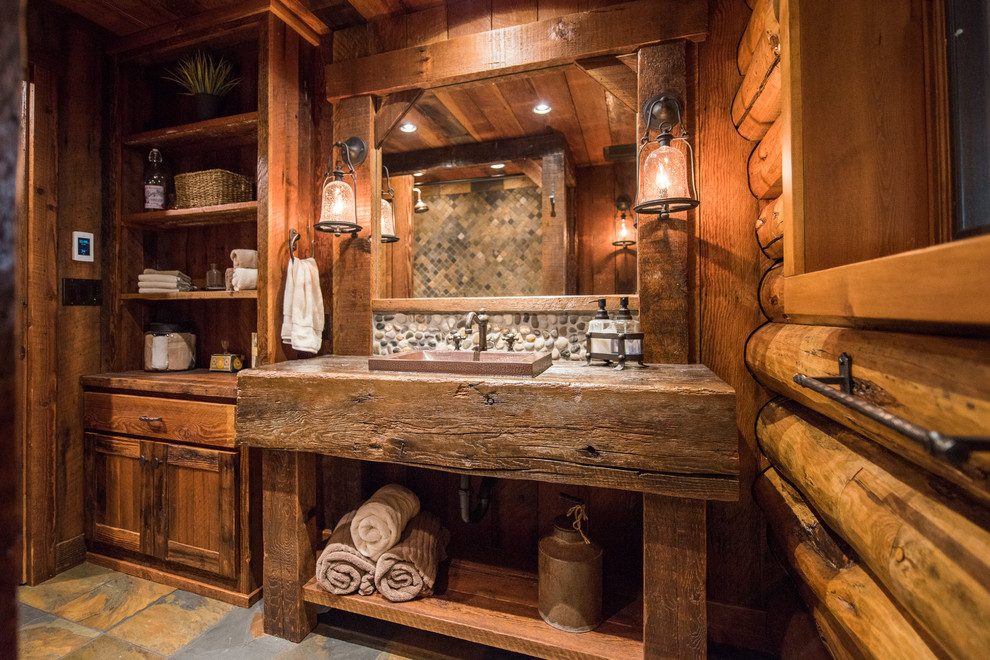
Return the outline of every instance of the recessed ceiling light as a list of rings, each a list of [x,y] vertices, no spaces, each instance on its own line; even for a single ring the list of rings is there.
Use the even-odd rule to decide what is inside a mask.
[[[547,104],[542,102],[533,107],[533,112],[537,114],[546,114],[550,112],[552,108]]]
[[[493,169],[502,169],[506,166],[505,165],[504,163],[494,163],[489,166]]]
[[[415,124],[409,123],[408,122],[401,125],[399,129],[403,132],[408,133],[416,132],[417,128]]]
[[[412,174],[415,177],[420,177],[424,175],[424,172],[416,172]]]

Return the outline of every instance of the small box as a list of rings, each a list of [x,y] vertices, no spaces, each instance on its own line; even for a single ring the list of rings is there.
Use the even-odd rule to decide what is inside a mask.
[[[211,355],[209,371],[226,372],[231,373],[236,372],[244,368],[243,356],[238,354],[223,353]]]

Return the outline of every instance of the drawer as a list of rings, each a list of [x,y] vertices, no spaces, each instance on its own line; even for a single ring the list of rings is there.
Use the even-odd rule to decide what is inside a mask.
[[[228,447],[235,447],[235,405],[218,403],[99,392],[84,392],[84,424],[86,429],[191,443]]]

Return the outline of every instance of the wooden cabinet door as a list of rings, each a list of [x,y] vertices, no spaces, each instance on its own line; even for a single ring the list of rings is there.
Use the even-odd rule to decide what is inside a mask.
[[[162,491],[163,511],[158,521],[163,525],[159,556],[163,559],[228,577],[236,576],[238,539],[236,526],[238,499],[236,484],[237,452],[182,446],[169,444],[160,446],[164,450]]]
[[[87,449],[86,456],[89,487],[87,526],[87,536],[92,541],[104,543],[136,552],[154,554],[154,536],[146,528],[148,511],[146,505],[151,495],[148,477],[151,442],[87,433],[86,437]]]

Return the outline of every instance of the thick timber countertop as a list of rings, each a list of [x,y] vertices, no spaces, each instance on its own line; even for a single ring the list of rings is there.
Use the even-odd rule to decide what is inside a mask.
[[[312,452],[341,457],[416,466],[481,475],[608,487],[692,498],[734,500],[738,497],[738,456],[734,390],[702,365],[651,365],[646,369],[617,370],[599,366],[555,365],[536,378],[488,377],[369,371],[366,357],[327,356],[242,371],[238,377],[236,428],[238,444],[269,449]]]

